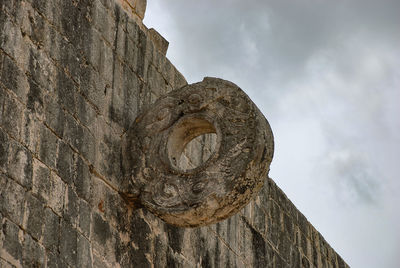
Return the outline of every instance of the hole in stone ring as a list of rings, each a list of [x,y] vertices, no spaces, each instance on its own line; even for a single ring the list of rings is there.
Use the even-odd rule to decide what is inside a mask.
[[[188,117],[182,119],[175,125],[169,135],[167,143],[167,152],[169,160],[173,167],[183,171],[187,171],[192,170],[200,166],[208,160],[212,156],[215,151],[217,142],[217,132],[215,127],[207,120],[203,118],[192,117]]]

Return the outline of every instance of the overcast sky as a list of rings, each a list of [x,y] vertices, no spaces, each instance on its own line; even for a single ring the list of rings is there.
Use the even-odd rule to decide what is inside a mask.
[[[299,209],[351,267],[381,267],[400,268],[400,41],[400,0],[340,0],[336,1],[314,0],[252,0],[246,1],[240,0],[177,0],[171,1],[149,0],[144,23],[156,29],[170,42],[167,56],[184,75],[190,83],[201,81],[205,75],[230,80],[242,88],[259,107],[272,126],[276,144],[270,175]]]

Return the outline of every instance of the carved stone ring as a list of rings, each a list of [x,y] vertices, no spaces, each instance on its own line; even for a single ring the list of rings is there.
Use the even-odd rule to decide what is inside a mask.
[[[218,78],[206,78],[201,82],[189,85],[171,92],[158,100],[148,109],[138,117],[126,136],[125,160],[130,181],[133,186],[133,195],[142,205],[168,223],[179,226],[192,227],[215,223],[232,215],[248,203],[255,194],[259,191],[268,175],[270,164],[272,160],[274,147],[272,131],[266,119],[255,105],[243,91],[233,83]],[[214,151],[207,161],[192,169],[182,169],[178,164],[181,155],[188,143],[198,136],[207,133],[215,133],[217,137]]]

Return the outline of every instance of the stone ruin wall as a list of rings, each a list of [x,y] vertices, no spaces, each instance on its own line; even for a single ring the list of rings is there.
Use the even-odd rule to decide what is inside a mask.
[[[87,0],[0,0],[0,267],[348,267],[338,254],[331,248],[322,236],[294,206],[272,180],[268,179],[259,195],[241,212],[225,221],[206,227],[187,229],[174,227],[166,224],[144,209],[133,210],[129,208],[118,193],[121,186],[121,137],[142,109],[164,94],[187,84],[184,78],[165,56],[168,43],[152,29],[148,29],[140,22],[144,15],[143,1]],[[187,151],[183,165],[197,164],[208,149],[200,150],[205,140],[198,139]]]

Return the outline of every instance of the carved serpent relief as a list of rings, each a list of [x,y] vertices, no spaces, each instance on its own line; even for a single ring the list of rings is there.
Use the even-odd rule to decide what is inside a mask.
[[[273,135],[269,124],[257,107],[241,89],[231,82],[215,78],[206,78],[201,82],[192,84],[171,92],[158,100],[146,111],[139,116],[126,135],[124,153],[129,178],[134,190],[131,194],[142,205],[168,223],[179,226],[192,227],[215,223],[232,215],[248,203],[253,196],[259,191],[267,177],[274,150]],[[209,159],[194,169],[186,170],[180,169],[177,163],[187,143],[196,137],[208,133],[215,133],[217,137],[215,150]]]

